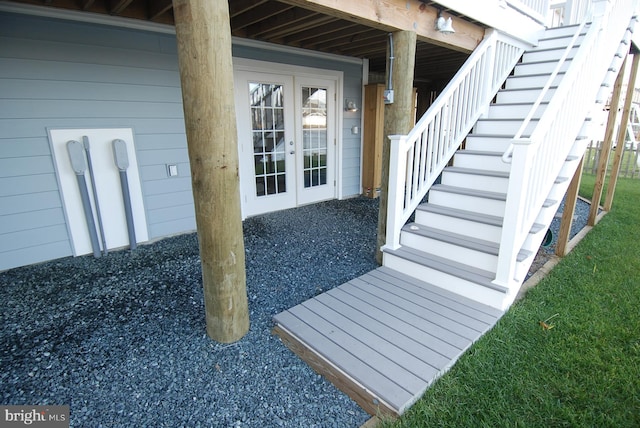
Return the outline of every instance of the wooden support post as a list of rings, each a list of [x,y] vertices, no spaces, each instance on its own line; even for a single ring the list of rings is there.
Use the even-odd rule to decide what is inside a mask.
[[[593,226],[596,224],[599,206],[603,191],[610,150],[612,145],[613,137],[616,127],[616,122],[625,67],[626,65],[626,57],[620,69],[618,75],[615,81],[614,88],[606,129],[596,173],[596,177],[587,224],[589,226]]]
[[[628,79],[622,118],[621,119],[611,173],[607,188],[604,205],[604,211],[610,211],[612,206],[616,186],[623,154],[624,153],[627,128],[629,122],[633,98],[635,89],[636,77],[640,60],[640,54],[635,54],[633,57],[631,71]]]
[[[385,243],[386,236],[387,209],[389,174],[390,144],[388,136],[408,134],[414,124],[414,92],[413,87],[416,45],[416,33],[411,31],[398,31],[393,33],[394,57],[392,81],[394,92],[394,103],[386,105],[384,119],[384,134],[382,152],[381,185],[380,204],[378,222],[377,248],[376,259],[382,265],[382,253],[380,249]]]
[[[564,257],[567,253],[567,247],[569,242],[571,229],[581,180],[584,160],[584,155],[575,172],[566,194],[562,217],[557,241],[555,254],[560,257]]]
[[[185,121],[202,270],[206,317],[207,333],[212,339],[225,343],[237,341],[245,335],[249,328],[248,304],[246,290],[245,256],[240,205],[239,176],[230,26],[227,0],[173,0]]]

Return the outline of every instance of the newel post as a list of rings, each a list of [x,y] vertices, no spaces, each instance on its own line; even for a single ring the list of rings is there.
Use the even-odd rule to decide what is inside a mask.
[[[512,139],[512,146],[511,167],[500,243],[496,275],[495,284],[510,288],[514,284],[515,280],[516,257],[528,231],[523,231],[526,212],[526,199],[531,172],[532,144],[531,139]]]
[[[386,240],[385,247],[393,249],[399,248],[400,244],[400,231],[404,204],[404,200],[406,191],[406,171],[407,167],[406,158],[406,136],[402,135],[389,135],[390,145],[390,155],[388,192],[387,207],[387,217]]]
[[[249,320],[246,287],[245,258],[239,188],[239,171],[229,13],[227,0],[173,0],[173,4],[186,131],[202,271],[206,317],[206,330],[210,337],[220,342],[234,342],[243,337],[249,329]]]

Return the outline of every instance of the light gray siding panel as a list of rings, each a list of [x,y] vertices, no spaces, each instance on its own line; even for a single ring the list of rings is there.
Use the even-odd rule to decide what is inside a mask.
[[[167,170],[165,165],[152,165],[150,166],[139,166],[138,170],[140,175],[141,179],[145,181],[152,180],[159,180],[167,178]]]
[[[33,229],[0,235],[0,253],[24,248],[28,248],[44,244],[68,240],[68,235],[65,223],[51,226]]]
[[[12,139],[4,138],[4,130],[0,137],[0,158],[13,158],[33,156],[50,156],[50,146],[48,141],[45,137],[23,138],[14,138]]]
[[[142,84],[174,87],[179,86],[179,73],[175,71],[156,70],[118,66],[70,63],[23,59],[12,59],[2,58],[0,62],[0,78],[25,79],[31,80],[33,79],[44,80],[48,79],[64,81],[105,82],[124,84]]]
[[[140,166],[173,164],[178,163],[187,163],[189,162],[187,150],[185,149],[150,150],[138,152],[138,162]]]
[[[20,80],[9,78],[0,79],[0,92],[6,99],[31,99],[72,100],[80,97],[92,100],[140,102],[181,102],[181,92],[179,87],[163,86],[157,86],[138,84],[125,85],[108,83],[92,82],[75,82],[40,80]]]
[[[145,207],[149,211],[165,208],[169,202],[175,206],[182,206],[191,205],[190,210],[193,211],[193,198],[191,190],[188,191],[167,193],[159,195],[149,196],[146,198]]]
[[[0,159],[0,178],[16,176],[22,176],[30,174],[35,174],[52,173],[54,169],[51,156],[33,156],[35,157],[16,158]]]
[[[0,178],[0,197],[52,191],[56,191],[58,188],[56,177],[54,173],[46,174],[28,175],[13,177],[8,177]],[[2,162],[0,158],[0,165]]]
[[[9,251],[9,252],[0,253],[0,271],[9,269],[27,264],[31,264],[59,258],[71,255],[72,251],[69,240],[42,244],[32,247]]]
[[[170,35],[158,34],[117,27],[104,26],[74,21],[63,21],[32,16],[23,16],[11,14],[4,14],[0,28],[0,36],[10,36],[38,41],[45,40],[87,45],[129,49],[147,52],[157,52],[176,53],[175,37]],[[78,38],[79,33],[84,34],[89,33],[92,37]]]
[[[181,133],[173,134],[142,134],[138,133],[136,140],[136,147],[139,152],[146,150],[171,149],[180,149],[185,150],[187,146],[186,135]]]
[[[0,56],[11,58],[32,59],[61,62],[115,65],[140,68],[144,67],[153,70],[178,70],[178,65],[174,56],[144,51],[136,52],[135,56],[131,54],[131,49],[83,45],[76,42],[70,43],[62,43],[45,40],[32,40],[0,37]]]
[[[134,113],[136,118],[171,119],[179,118],[183,121],[182,107],[181,103],[166,103],[128,102],[97,100],[59,100],[35,99],[33,100],[8,100],[0,105],[0,117],[12,119],[33,118],[41,118],[54,119],[72,117],[77,119],[96,118],[123,118],[128,117],[125,113]]]
[[[161,223],[189,218],[194,218],[194,209],[192,204],[188,204],[186,205],[181,205],[159,209],[153,210],[149,210],[148,216],[151,223]]]
[[[151,238],[157,238],[174,234],[178,233],[191,232],[195,231],[196,227],[195,216],[189,218],[185,218],[167,222],[161,223],[149,224],[149,233]]]
[[[82,119],[70,117],[69,118],[47,119],[43,118],[33,119],[4,119],[0,118],[0,127],[5,138],[24,138],[47,137],[47,128],[57,129],[72,128],[133,128],[136,134],[155,134],[185,132],[184,123],[184,119],[136,119],[132,117],[127,117],[123,114],[121,118],[100,118]]]
[[[0,216],[21,213],[26,213],[39,210],[58,207],[62,207],[60,196],[58,191],[49,191],[51,192],[36,193],[11,196],[0,198]]]
[[[175,177],[171,179],[150,181],[143,183],[143,189],[146,196],[159,195],[176,192],[185,191],[191,191],[191,181],[190,177]]]
[[[170,179],[172,180],[179,177],[190,177],[190,167],[189,163],[178,163],[171,161],[173,162],[166,162],[169,164],[176,164],[178,169],[178,176],[169,178],[167,174],[167,168],[165,164],[159,164],[144,166],[139,167],[140,177],[145,181],[157,180]]]
[[[39,228],[56,225],[65,224],[65,220],[63,212],[61,208],[54,208],[50,209],[47,209],[3,216],[2,221],[0,224],[0,235],[31,229],[35,227]]]

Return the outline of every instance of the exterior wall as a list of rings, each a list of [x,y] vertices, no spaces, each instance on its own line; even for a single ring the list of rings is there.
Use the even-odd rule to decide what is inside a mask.
[[[0,270],[71,255],[71,245],[48,136],[48,129],[65,128],[133,128],[147,222],[150,239],[195,230],[195,222],[185,134],[175,36],[129,29],[6,13],[0,13]],[[361,100],[362,66],[351,62],[333,61],[246,46],[235,46],[234,56],[335,69],[344,72],[344,96]],[[345,113],[342,161],[342,197],[359,194],[360,175],[360,135],[351,135],[350,128],[355,124],[360,125],[360,114]],[[166,164],[178,164],[180,176],[167,178]]]

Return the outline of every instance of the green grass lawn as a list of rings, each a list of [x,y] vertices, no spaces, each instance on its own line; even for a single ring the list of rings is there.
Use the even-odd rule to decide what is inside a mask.
[[[622,179],[618,183],[613,208],[576,248],[553,269],[550,275],[529,291],[524,299],[516,303],[491,331],[482,338],[399,420],[382,424],[392,427],[640,427],[640,180]],[[581,188],[582,196],[591,196],[594,181],[593,176],[584,176]]]

